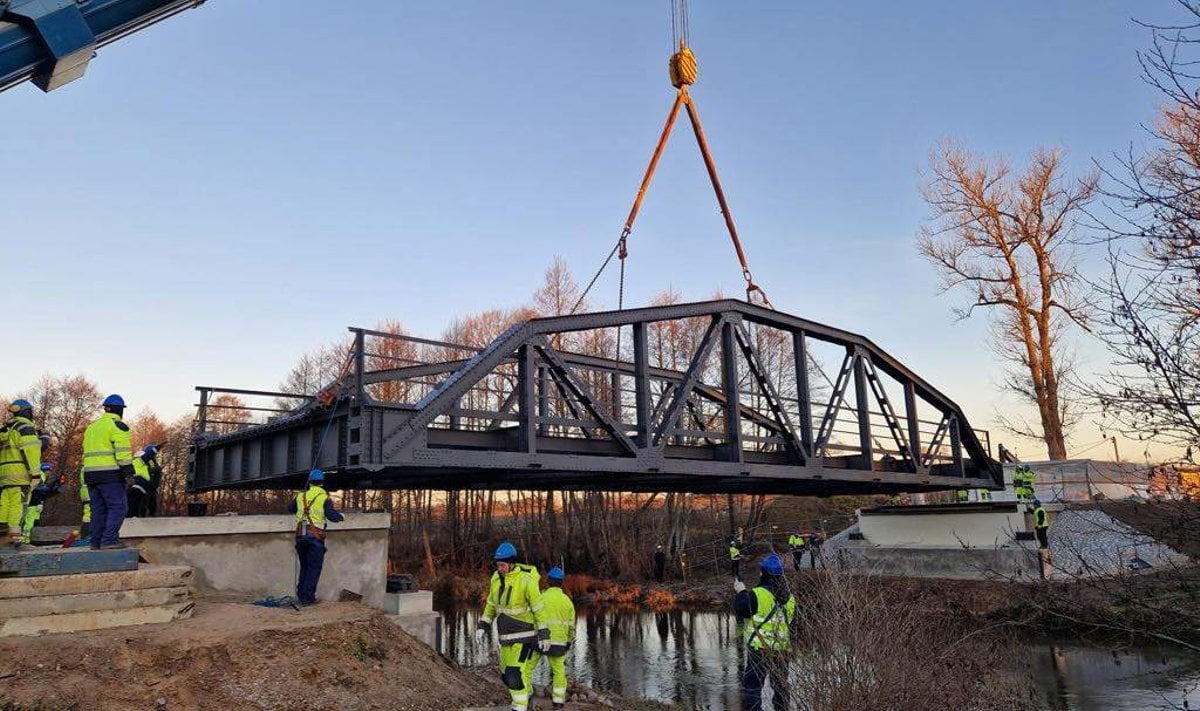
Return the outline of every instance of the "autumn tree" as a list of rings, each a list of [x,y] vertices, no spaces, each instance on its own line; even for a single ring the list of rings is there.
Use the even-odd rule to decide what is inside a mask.
[[[68,376],[44,375],[30,390],[30,400],[34,404],[35,414],[40,431],[51,436],[51,447],[48,459],[54,466],[56,471],[66,472],[73,480],[82,465],[82,443],[83,431],[90,422],[100,416],[102,395],[96,385],[82,375]]]
[[[54,472],[67,475],[67,483],[62,494],[47,501],[43,520],[44,524],[70,524],[78,521],[81,508],[78,497],[80,472],[82,465],[82,437],[87,425],[101,414],[100,404],[102,396],[97,386],[83,375],[59,376],[46,374],[29,389],[27,396],[34,406],[36,422],[41,432],[50,436],[50,447],[43,460],[52,464]]]
[[[940,273],[942,291],[966,292],[971,300],[955,313],[961,320],[985,309],[992,317],[991,345],[1009,365],[1004,386],[1036,407],[1040,424],[1005,421],[1009,428],[1022,435],[1044,441],[1050,459],[1066,459],[1066,434],[1075,419],[1065,399],[1072,363],[1064,334],[1070,323],[1086,324],[1087,311],[1075,288],[1076,276],[1070,241],[1078,218],[1097,193],[1098,175],[1094,171],[1076,180],[1065,175],[1062,151],[1043,149],[1033,152],[1024,168],[1016,173],[1006,158],[984,158],[949,140],[934,150],[922,195],[932,211],[931,222],[921,228],[918,240],[920,252]]]
[[[190,415],[183,415],[165,427],[165,445],[157,458],[164,471],[158,489],[159,504],[158,509],[161,515],[183,515],[186,511],[187,496],[186,488],[188,465],[188,447],[191,443],[196,431],[194,418]]]
[[[419,362],[420,354],[416,344],[411,341],[398,338],[374,337],[365,341],[365,366],[367,370],[382,370],[409,366]],[[369,395],[374,399],[386,402],[409,402],[413,383],[407,380],[402,381],[392,380],[373,384],[368,387]],[[398,336],[406,335],[406,331],[399,320],[386,320],[376,325],[377,331]]]

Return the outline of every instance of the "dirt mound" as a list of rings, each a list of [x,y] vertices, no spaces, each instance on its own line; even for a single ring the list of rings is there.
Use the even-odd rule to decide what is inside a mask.
[[[176,623],[34,638],[12,638],[0,641],[0,709],[96,709],[100,710],[155,709],[293,710],[298,709],[391,709],[439,711],[500,703],[508,697],[498,683],[461,669],[410,637],[380,612],[355,603],[327,604],[301,610],[260,608],[249,604],[200,602],[192,619]]]

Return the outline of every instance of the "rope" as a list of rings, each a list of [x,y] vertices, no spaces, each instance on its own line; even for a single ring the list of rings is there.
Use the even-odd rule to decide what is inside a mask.
[[[318,394],[317,401],[329,409],[329,415],[321,436],[318,442],[318,446],[313,460],[314,468],[318,468],[326,437],[332,425],[337,405],[343,397],[341,383],[349,371],[350,366],[354,359],[354,346],[350,345],[347,350],[346,358],[333,385],[329,386],[335,390],[334,398],[328,399],[323,397],[329,389]]]
[[[271,608],[277,608],[290,607],[299,611],[298,601],[293,597],[289,595],[282,595],[280,596],[268,596],[252,602],[253,605]]]
[[[688,45],[690,38],[690,21],[687,0],[669,0],[671,7],[672,33],[673,48]]]
[[[614,257],[620,252],[622,264],[626,255],[625,244],[629,231],[625,230],[599,268],[593,276],[567,315],[573,315],[584,301],[599,278]]]

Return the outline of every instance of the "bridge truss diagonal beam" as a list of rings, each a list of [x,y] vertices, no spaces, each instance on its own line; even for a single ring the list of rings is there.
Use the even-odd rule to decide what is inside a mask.
[[[279,488],[297,485],[311,467],[327,469],[334,486],[347,488],[548,489],[820,494],[917,491],[1001,485],[1000,470],[959,407],[897,360],[861,336],[741,301],[724,300],[531,319],[511,326],[482,348],[355,328],[349,370],[313,397],[206,387],[200,389],[199,432],[192,448],[188,486],[193,491],[229,488]],[[828,393],[810,381],[825,357],[819,349],[829,349],[842,363]],[[268,408],[227,398],[256,396],[275,396]],[[282,396],[301,399],[291,410]],[[385,350],[400,343],[407,351]],[[633,337],[616,338],[622,328]]]

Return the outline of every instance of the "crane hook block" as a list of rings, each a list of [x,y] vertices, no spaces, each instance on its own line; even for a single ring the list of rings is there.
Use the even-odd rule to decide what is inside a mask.
[[[688,46],[684,46],[669,59],[669,73],[672,85],[677,88],[694,84],[698,77],[698,66],[695,56]]]

